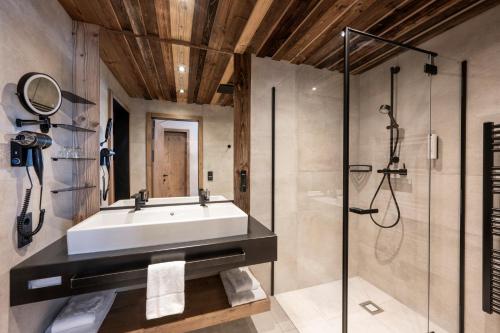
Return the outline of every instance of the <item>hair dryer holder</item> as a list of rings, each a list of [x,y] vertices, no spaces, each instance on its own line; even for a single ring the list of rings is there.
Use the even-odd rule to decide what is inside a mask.
[[[10,141],[11,149],[11,167],[25,167],[34,166],[37,177],[41,186],[43,185],[43,168],[42,149],[50,145],[50,144],[35,146],[25,146],[13,140]],[[34,235],[42,228],[45,211],[44,209],[40,209],[39,221],[36,229],[33,232],[32,219],[32,213],[27,213],[31,194],[31,188],[26,191],[22,209],[20,215],[16,217],[18,248],[21,248],[31,243]]]

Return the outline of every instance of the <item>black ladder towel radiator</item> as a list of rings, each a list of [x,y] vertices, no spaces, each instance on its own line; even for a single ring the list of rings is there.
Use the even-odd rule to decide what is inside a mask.
[[[500,249],[498,245],[500,242],[500,155],[495,153],[500,153],[500,124],[495,124],[492,122],[487,122],[483,124],[483,311],[491,314],[494,313],[500,314]]]

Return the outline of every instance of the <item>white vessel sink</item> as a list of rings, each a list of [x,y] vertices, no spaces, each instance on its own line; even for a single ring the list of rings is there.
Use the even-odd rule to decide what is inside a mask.
[[[185,196],[183,197],[171,197],[155,198],[151,198],[150,197],[146,205],[169,204],[195,203],[200,201],[198,196]],[[119,200],[109,206],[111,207],[134,206],[134,199],[125,199],[123,200]],[[227,201],[228,199],[221,195],[213,195],[209,197],[211,202],[218,201]]]
[[[68,254],[80,254],[158,245],[241,235],[247,234],[248,222],[248,215],[232,203],[218,203],[216,204],[209,204],[205,207],[198,205],[182,205],[178,206],[145,208],[135,212],[130,209],[102,211],[90,217],[68,230],[67,234]]]

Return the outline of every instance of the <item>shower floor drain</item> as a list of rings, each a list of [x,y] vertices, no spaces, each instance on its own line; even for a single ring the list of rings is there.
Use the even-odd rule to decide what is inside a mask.
[[[359,304],[359,305],[368,312],[373,315],[375,315],[384,312],[384,310],[380,307],[371,301],[368,301],[364,302]]]

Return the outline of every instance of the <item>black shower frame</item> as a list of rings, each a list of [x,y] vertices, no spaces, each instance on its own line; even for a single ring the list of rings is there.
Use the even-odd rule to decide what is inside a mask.
[[[434,65],[434,58],[438,56],[437,53],[416,47],[403,43],[386,39],[366,32],[354,29],[350,27],[345,27],[343,31],[344,42],[343,97],[343,208],[342,255],[342,333],[348,333],[348,274],[349,236],[349,125],[350,103],[350,48],[351,34],[359,35],[389,44],[406,49],[422,53],[430,56],[431,64]],[[464,289],[465,227],[465,164],[466,112],[467,62],[462,62],[461,89],[461,122],[460,126],[461,140],[460,158],[461,162],[460,192],[460,236],[459,305],[459,333],[464,333]]]

